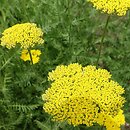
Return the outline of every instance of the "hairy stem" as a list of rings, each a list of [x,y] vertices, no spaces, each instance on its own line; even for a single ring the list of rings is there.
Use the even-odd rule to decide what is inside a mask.
[[[96,66],[98,66],[99,60],[100,59],[102,50],[103,44],[105,37],[106,32],[109,21],[110,17],[110,15],[108,15],[105,26],[103,32],[103,33],[100,44],[99,49],[99,51],[97,61]]]
[[[32,50],[28,49],[29,56],[30,56],[31,63],[33,66],[33,61],[31,51]]]
[[[19,48],[11,57],[7,60],[6,61],[2,66],[0,69],[0,71],[4,69],[10,62],[16,55],[20,50]]]
[[[101,130],[105,129],[104,128],[104,126],[101,126]]]

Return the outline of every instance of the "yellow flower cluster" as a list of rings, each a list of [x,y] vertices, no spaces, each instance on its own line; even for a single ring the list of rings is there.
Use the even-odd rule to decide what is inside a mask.
[[[88,0],[93,3],[93,5],[96,9],[101,10],[104,12],[108,13],[109,14],[115,13],[119,16],[122,16],[126,14],[126,12],[130,7],[130,0]]]
[[[30,55],[31,54],[32,58],[32,60],[33,64],[34,64],[38,63],[40,58],[38,57],[41,55],[41,51],[39,50],[30,50],[30,54],[29,53],[29,51],[27,50],[23,50],[21,55],[21,59],[25,61],[29,61],[27,60],[31,61]]]
[[[5,30],[2,34],[3,35],[1,39],[1,44],[2,46],[6,46],[8,49],[12,48],[16,46],[16,44],[20,44],[21,48],[27,49],[36,45],[36,44],[40,44],[44,43],[44,40],[42,39],[43,33],[41,29],[36,26],[36,24],[32,23],[24,23],[22,24],[17,24]]]
[[[61,65],[56,67],[56,69],[51,72],[49,72],[49,76],[48,78],[50,82],[51,80],[51,87],[46,90],[45,94],[42,95],[42,97],[45,102],[43,108],[45,111],[53,116],[53,120],[58,121],[62,121],[66,120],[69,124],[73,124],[74,126],[82,124],[86,124],[87,126],[91,126],[95,123],[106,126],[107,130],[120,130],[120,125],[125,123],[124,121],[125,119],[123,113],[121,109],[125,101],[124,97],[120,96],[124,93],[124,89],[116,82],[112,80],[111,79],[111,75],[107,70],[103,69],[98,69],[94,66],[89,65],[85,67],[83,67],[77,63],[74,63],[67,66]]]
[[[120,125],[125,123],[125,118],[123,114],[123,111],[121,110],[119,110],[118,114],[116,116],[112,117],[110,115],[106,115],[102,113],[101,112],[97,121],[97,124],[98,122],[101,126],[102,125],[106,126],[107,130],[120,130]]]

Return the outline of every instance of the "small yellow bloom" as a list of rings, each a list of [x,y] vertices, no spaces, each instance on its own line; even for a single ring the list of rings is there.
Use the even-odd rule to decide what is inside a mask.
[[[41,51],[39,50],[32,50],[30,51],[31,53],[33,64],[34,64],[38,63],[40,58],[38,57],[41,55]],[[31,61],[31,60],[28,50],[23,50],[21,55],[21,59],[25,61],[29,61],[27,60]]]
[[[109,14],[113,14],[114,13],[118,15],[118,16],[122,16],[126,14],[126,12],[130,7],[130,0],[89,0],[97,10],[103,10],[101,11],[105,12]]]
[[[111,116],[106,114],[102,112],[102,114],[101,112],[98,118],[97,117],[97,122],[98,124],[106,126],[107,130],[122,130],[120,129],[120,125],[126,124],[125,123],[125,118],[122,110],[120,108],[116,116]]]
[[[122,109],[123,105],[125,101],[124,97],[122,97],[123,92],[124,94],[124,89],[116,82],[111,79],[111,75],[107,70],[98,68],[97,70],[95,66],[90,65],[83,67],[77,63],[74,63],[67,66],[63,65],[57,66],[56,69],[51,72],[49,72],[49,76],[48,78],[50,82],[51,80],[51,87],[46,90],[45,94],[42,95],[42,98],[45,102],[43,108],[46,112],[52,115],[54,121],[62,121],[66,120],[69,124],[73,124],[74,126],[82,124],[86,124],[87,126],[91,126],[95,123],[106,126],[107,130],[115,130],[113,129],[118,130],[120,127],[120,125],[124,124],[125,120]]]
[[[3,32],[2,35],[3,35],[1,39],[1,44],[2,46],[6,46],[8,49],[13,48],[18,44],[20,44],[21,48],[27,49],[36,45],[36,44],[40,44],[44,43],[44,40],[42,39],[43,35],[43,33],[41,29],[36,26],[36,24],[32,23],[24,23],[22,24],[17,24],[11,27],[10,27]]]

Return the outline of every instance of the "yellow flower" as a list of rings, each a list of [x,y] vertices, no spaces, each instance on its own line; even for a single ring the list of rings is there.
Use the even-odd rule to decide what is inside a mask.
[[[102,11],[107,13],[110,14],[115,13],[119,16],[122,16],[126,14],[126,12],[130,7],[130,0],[89,0],[97,10],[102,10]]]
[[[51,87],[46,90],[45,94],[42,95],[42,98],[45,102],[43,108],[46,112],[52,115],[54,121],[62,121],[66,120],[69,124],[73,124],[74,126],[82,124],[86,124],[87,126],[91,126],[95,123],[106,126],[107,129],[110,130],[109,128],[114,128],[113,125],[111,127],[111,122],[115,123],[115,121],[117,125],[115,127],[120,127],[120,125],[124,123],[124,117],[122,113],[123,113],[121,109],[125,101],[124,97],[120,96],[124,93],[124,89],[116,82],[111,79],[111,75],[107,70],[98,68],[97,70],[95,66],[90,65],[83,67],[77,63],[74,63],[67,66],[61,65],[56,67],[56,69],[51,72],[49,72],[49,76],[48,78],[50,82],[51,80]],[[108,125],[107,121],[110,120],[109,124]],[[121,117],[122,119],[119,118]]]
[[[40,58],[38,57],[41,55],[41,51],[39,50],[32,50],[30,51],[31,53],[33,64],[34,64],[38,63]],[[23,50],[21,55],[21,59],[25,61],[29,61],[27,60],[31,61],[31,60],[28,50]]]
[[[107,130],[120,130],[120,126],[121,124],[125,124],[125,118],[122,110],[119,110],[119,111],[116,116],[113,117],[109,115],[102,113],[101,112],[98,119],[97,120],[97,124],[98,122],[101,126],[102,125],[106,126]]]
[[[44,43],[44,40],[42,39],[43,33],[41,29],[36,26],[36,24],[32,23],[25,23],[21,24],[17,24],[11,27],[10,27],[3,32],[2,35],[3,35],[1,39],[1,44],[2,46],[6,46],[9,49],[14,47],[18,44],[20,44],[21,48],[27,49],[36,45],[36,44],[40,44]]]

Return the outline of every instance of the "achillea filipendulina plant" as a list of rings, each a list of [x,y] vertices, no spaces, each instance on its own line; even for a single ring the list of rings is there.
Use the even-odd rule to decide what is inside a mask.
[[[74,125],[74,126],[82,124],[86,124],[87,126],[91,126],[95,123],[98,123],[100,125],[106,126],[107,130],[120,130],[120,125],[124,124],[125,122],[125,118],[123,114],[122,108],[125,101],[124,97],[122,97],[123,92],[124,94],[124,89],[116,82],[111,79],[111,75],[107,70],[98,68],[97,70],[95,66],[90,65],[83,67],[77,63],[74,63],[67,66],[63,65],[57,66],[56,69],[51,72],[49,72],[49,75],[48,80],[51,81],[51,87],[46,90],[45,94],[41,95],[45,103],[44,104],[43,109],[52,116],[54,121],[66,121],[70,124]]]
[[[40,50],[36,50],[32,49],[34,50],[30,50],[31,56],[31,58],[30,57],[29,51],[27,50],[23,50],[21,55],[21,59],[25,61],[31,61],[31,60],[32,57],[32,64],[34,64],[38,63],[40,59],[39,56],[41,55],[41,51]]]
[[[35,45],[44,43],[44,40],[42,39],[43,35],[43,33],[41,29],[36,26],[36,24],[32,23],[25,23],[21,24],[17,24],[11,27],[10,27],[7,29],[2,33],[1,44],[2,46],[6,46],[8,49],[13,48],[18,44],[20,44],[21,48],[26,49],[31,48],[29,47],[34,47]]]
[[[103,10],[101,11],[105,12],[109,14],[113,14],[114,13],[118,15],[118,16],[122,16],[125,15],[127,11],[130,7],[130,0],[89,0],[97,10]]]

